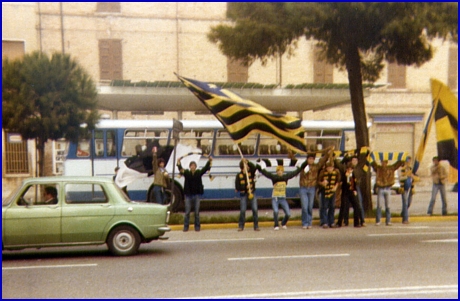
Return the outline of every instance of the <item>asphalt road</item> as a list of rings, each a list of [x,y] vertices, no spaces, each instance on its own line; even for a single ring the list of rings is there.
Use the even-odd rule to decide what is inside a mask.
[[[169,240],[142,245],[138,255],[130,257],[114,257],[109,255],[106,246],[13,251],[3,252],[2,271],[2,298],[366,298],[458,298],[458,221],[433,221],[415,221],[408,225],[395,225],[391,227],[371,226],[360,228],[323,229],[316,227],[310,230],[303,230],[299,227],[290,227],[286,230],[275,231],[270,227],[263,227],[259,233],[249,229],[238,233],[235,228],[219,229],[204,229],[200,232],[171,231]]]

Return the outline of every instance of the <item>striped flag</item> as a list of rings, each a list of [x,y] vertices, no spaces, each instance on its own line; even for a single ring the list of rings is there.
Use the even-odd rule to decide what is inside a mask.
[[[437,142],[438,156],[440,160],[448,160],[450,164],[453,168],[458,169],[458,99],[450,90],[450,89],[438,80],[432,79],[431,82],[431,86],[434,102],[438,102],[435,110],[434,117],[436,129]]]
[[[306,148],[305,141],[303,137],[304,130],[301,125],[301,120],[294,117],[275,113],[252,101],[244,99],[237,94],[228,90],[219,88],[216,85],[185,78],[176,74],[188,89],[192,91],[203,104],[211,111],[227,130],[234,141],[238,143],[244,140],[253,131],[273,137],[293,151],[300,153],[306,153]]]
[[[406,161],[406,159],[408,155],[406,152],[371,152],[370,157],[370,163],[377,161],[381,162],[385,160],[390,161]]]
[[[449,88],[437,80],[431,78],[431,86],[433,101],[433,106],[431,110],[425,126],[418,150],[415,156],[413,171],[414,175],[417,171],[423,158],[426,144],[433,121],[435,121],[437,138],[438,157],[442,160],[449,160],[451,166],[458,169],[458,163],[457,159],[458,155],[458,98],[451,92]]]

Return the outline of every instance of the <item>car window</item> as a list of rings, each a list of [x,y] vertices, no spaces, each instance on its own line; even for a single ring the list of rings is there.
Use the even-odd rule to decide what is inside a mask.
[[[58,204],[58,193],[59,189],[57,184],[34,184],[27,187],[24,193],[22,193],[20,197],[17,201],[17,204],[21,206],[32,205],[53,205]]]
[[[82,204],[103,203],[107,203],[108,199],[105,192],[103,188],[100,184],[73,183],[71,184],[65,184],[65,202],[71,204]]]

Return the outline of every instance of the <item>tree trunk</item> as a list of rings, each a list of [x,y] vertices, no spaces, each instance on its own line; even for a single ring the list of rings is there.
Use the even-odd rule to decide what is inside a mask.
[[[45,143],[43,139],[39,137],[36,141],[37,141],[36,145],[38,152],[38,159],[37,157],[38,163],[39,173],[39,177],[43,177],[45,169],[44,170],[45,164]]]
[[[355,130],[356,144],[358,149],[364,146],[369,146],[369,134],[367,124],[367,116],[365,110],[362,82],[361,63],[359,52],[357,47],[350,46],[347,50],[346,59],[346,68],[348,72],[349,85],[351,101],[351,105],[355,126]],[[363,207],[368,216],[372,211],[372,196],[370,188],[370,172],[365,173],[359,173],[359,181],[363,198]],[[363,164],[363,156],[359,158],[361,167]]]

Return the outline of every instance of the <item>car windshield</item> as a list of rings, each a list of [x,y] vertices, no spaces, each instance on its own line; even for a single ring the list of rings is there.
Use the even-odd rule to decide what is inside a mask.
[[[11,201],[13,197],[18,191],[21,187],[21,185],[20,185],[12,191],[7,197],[3,198],[2,199],[2,206],[5,206],[12,202]]]

